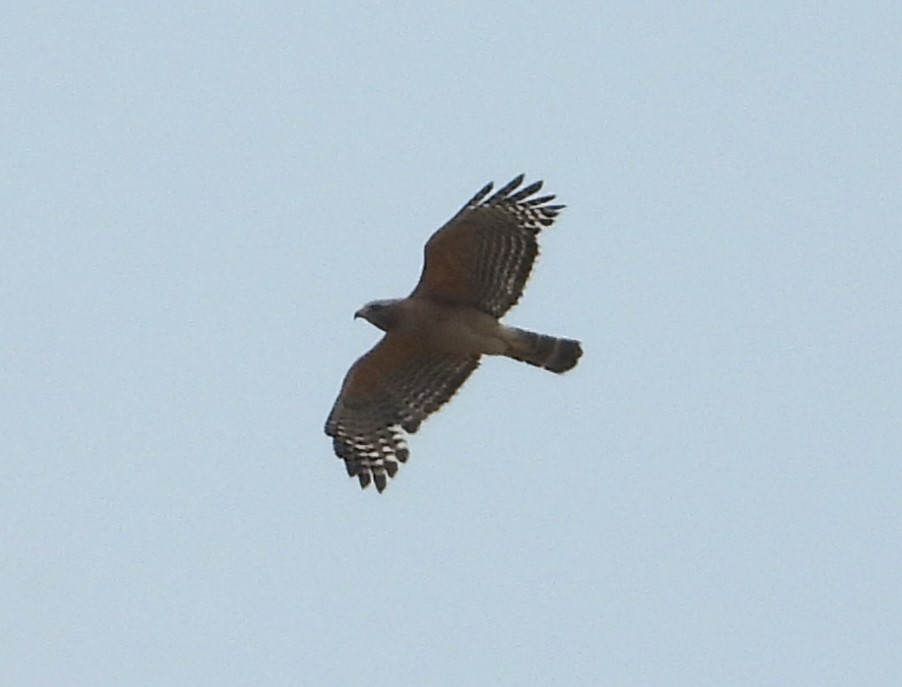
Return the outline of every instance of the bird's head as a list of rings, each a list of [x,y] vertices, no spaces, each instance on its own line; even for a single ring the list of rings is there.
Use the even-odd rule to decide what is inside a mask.
[[[368,303],[354,313],[354,318],[363,318],[378,328],[387,332],[392,327],[396,320],[398,311],[396,306],[403,299],[383,299]]]

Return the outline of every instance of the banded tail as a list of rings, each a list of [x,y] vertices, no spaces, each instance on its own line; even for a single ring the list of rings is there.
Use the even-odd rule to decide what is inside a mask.
[[[513,335],[506,356],[557,373],[563,373],[573,368],[582,354],[581,342],[574,340],[554,337],[516,328],[508,328],[509,332]]]

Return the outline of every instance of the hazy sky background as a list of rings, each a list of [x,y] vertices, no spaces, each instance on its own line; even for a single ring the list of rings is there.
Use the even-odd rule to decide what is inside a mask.
[[[0,683],[7,685],[900,685],[902,677],[902,11],[899,2],[387,3],[11,3],[0,9],[0,454]],[[561,377],[506,360],[488,360],[455,400],[411,438],[412,459],[382,496],[349,480],[321,429],[344,373],[380,334],[351,314],[368,299],[406,295],[419,275],[424,240],[486,181],[505,182],[524,171],[569,206],[543,240],[543,255],[511,324],[583,339],[586,353],[577,370]]]

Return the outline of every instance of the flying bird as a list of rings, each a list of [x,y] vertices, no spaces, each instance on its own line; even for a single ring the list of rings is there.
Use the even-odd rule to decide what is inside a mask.
[[[502,324],[499,320],[519,300],[538,253],[537,234],[552,224],[564,205],[551,204],[555,195],[534,196],[543,188],[541,180],[520,188],[525,176],[520,175],[492,194],[492,182],[483,187],[451,220],[433,234],[425,246],[425,263],[418,284],[407,298],[371,301],[355,313],[386,333],[379,342],[350,367],[325,425],[325,433],[333,438],[334,453],[344,461],[349,475],[357,477],[363,489],[373,482],[380,493],[410,455],[405,433],[415,433],[423,420],[448,401],[478,366],[482,355],[501,355],[561,374],[574,367],[582,354],[580,341],[544,335]]]

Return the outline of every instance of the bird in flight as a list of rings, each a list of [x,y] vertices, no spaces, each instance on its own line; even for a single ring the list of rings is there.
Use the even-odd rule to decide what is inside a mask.
[[[501,355],[558,373],[573,369],[583,352],[579,341],[540,334],[502,324],[499,319],[519,300],[538,253],[537,235],[543,228],[551,225],[564,206],[553,204],[554,195],[535,196],[542,188],[541,180],[521,188],[524,178],[522,174],[492,194],[493,183],[487,184],[429,239],[425,247],[425,263],[418,284],[407,298],[371,301],[355,313],[386,333],[379,342],[350,367],[325,425],[325,433],[332,437],[336,455],[344,460],[348,475],[357,477],[362,488],[374,483],[380,493],[410,455],[404,433],[415,433],[423,420],[448,401],[478,366],[482,355]]]

